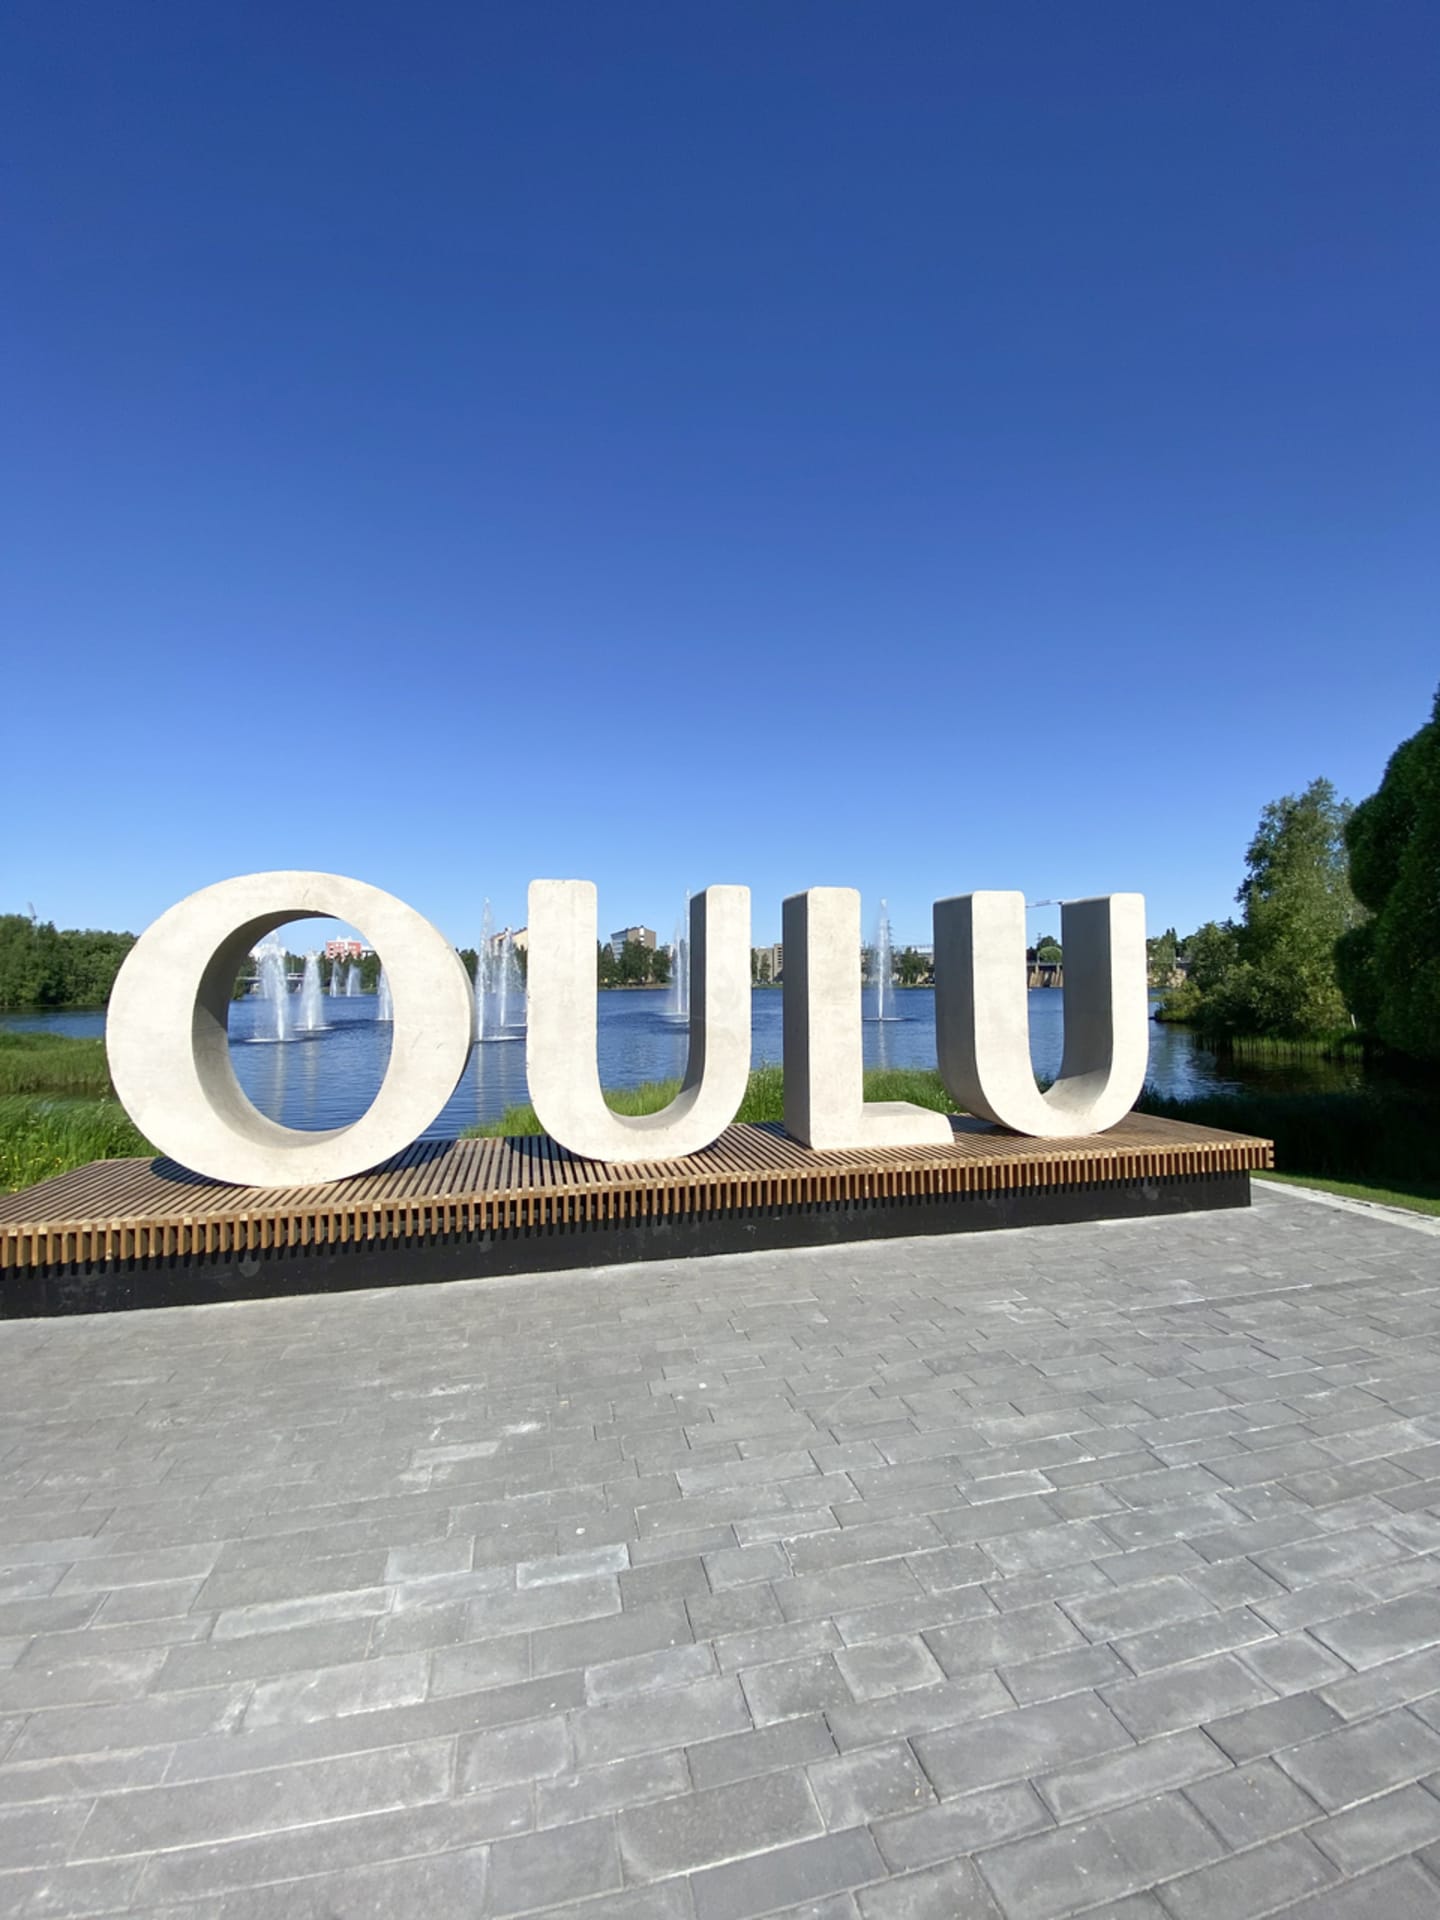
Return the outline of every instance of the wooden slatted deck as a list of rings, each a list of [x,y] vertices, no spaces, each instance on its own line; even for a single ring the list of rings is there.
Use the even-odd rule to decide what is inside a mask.
[[[557,1229],[740,1216],[775,1210],[1049,1190],[1242,1174],[1274,1164],[1270,1142],[1136,1113],[1106,1134],[1066,1140],[1033,1140],[957,1117],[951,1146],[813,1153],[772,1125],[733,1125],[711,1148],[685,1159],[616,1166],[577,1158],[544,1137],[419,1143],[372,1173],[322,1186],[280,1191],[231,1186],[197,1177],[163,1160],[100,1161],[0,1199],[0,1274],[81,1265],[273,1254],[286,1249],[357,1249],[450,1236],[517,1235]]]

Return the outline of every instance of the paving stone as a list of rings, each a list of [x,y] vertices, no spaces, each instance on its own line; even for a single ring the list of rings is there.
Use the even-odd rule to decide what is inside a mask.
[[[968,1794],[941,1804],[875,1822],[873,1832],[888,1865],[907,1870],[935,1864],[1053,1826],[1053,1817],[1028,1782],[1020,1782]]]
[[[621,1877],[619,1854],[612,1820],[599,1818],[496,1841],[490,1851],[489,1912],[498,1915],[548,1909],[609,1888],[619,1888]]]
[[[975,1867],[966,1860],[952,1860],[915,1872],[897,1876],[860,1891],[856,1900],[863,1920],[1000,1920],[1000,1915]]]
[[[851,1696],[857,1701],[864,1701],[940,1682],[944,1676],[932,1654],[919,1635],[887,1640],[878,1640],[836,1651],[835,1661]]]
[[[702,1788],[833,1756],[837,1748],[824,1718],[819,1714],[779,1721],[753,1731],[744,1731],[693,1745],[687,1749],[690,1771],[696,1786]]]
[[[1086,1639],[1057,1605],[1047,1605],[926,1631],[924,1640],[947,1675],[962,1675],[1022,1662],[1084,1645]]]
[[[1369,1720],[1348,1725],[1276,1754],[1277,1763],[1328,1811],[1335,1811],[1440,1768],[1440,1734],[1406,1710],[1396,1709]]]
[[[808,1771],[810,1787],[828,1829],[866,1824],[932,1804],[936,1796],[907,1743],[897,1742],[864,1749],[812,1765]]]
[[[745,1920],[885,1878],[885,1868],[871,1837],[863,1830],[851,1829],[694,1873],[691,1882],[697,1920]]]
[[[1115,1650],[1107,1645],[1095,1645],[1046,1656],[1014,1666],[1004,1665],[999,1670],[1000,1678],[1019,1704],[1024,1705],[1095,1689],[1105,1683],[1131,1678],[1131,1671]]]
[[[1255,1705],[1269,1697],[1269,1690],[1233,1655],[1226,1653],[1101,1689],[1101,1698],[1137,1739],[1147,1739],[1164,1732],[1217,1719],[1247,1705]]]
[[[823,1824],[802,1772],[775,1772],[621,1811],[617,1823],[621,1852],[627,1875],[636,1879],[655,1879],[774,1849],[819,1833]]]
[[[780,1719],[811,1714],[828,1708],[848,1705],[852,1699],[843,1674],[829,1654],[805,1659],[773,1663],[740,1672],[739,1677],[753,1721],[758,1727]]]
[[[1364,1669],[1440,1643],[1440,1594],[1416,1593],[1324,1621],[1312,1628],[1312,1635],[1355,1668]]]
[[[1311,1836],[1320,1848],[1345,1874],[1357,1874],[1420,1848],[1440,1844],[1440,1798],[1419,1785],[1409,1785],[1394,1790],[1338,1814],[1314,1828]]]
[[[1335,1869],[1304,1835],[1290,1835],[1224,1859],[1164,1884],[1163,1903],[1176,1920],[1242,1920],[1271,1913],[1319,1887],[1331,1887],[1336,1878]]]
[[[1200,1731],[1188,1730],[1167,1735],[1054,1772],[1044,1774],[1033,1783],[1058,1820],[1080,1819],[1133,1801],[1142,1800],[1229,1769],[1227,1758]]]
[[[1431,1920],[1440,1902],[1440,1883],[1419,1865],[1409,1861],[1383,1868],[1343,1886],[1332,1889],[1285,1909],[1286,1920]]]
[[[1231,1847],[1239,1850],[1316,1821],[1321,1808],[1270,1759],[1262,1758],[1214,1777],[1190,1783],[1185,1787],[1188,1799]]]
[[[535,1789],[535,1823],[538,1828],[560,1825],[691,1791],[691,1775],[682,1750],[656,1754],[644,1754],[603,1766],[558,1773],[552,1779],[538,1779]]]
[[[1133,1746],[1131,1734],[1095,1695],[1077,1695],[992,1716],[977,1723],[914,1736],[912,1743],[924,1769],[942,1797],[1017,1779],[1032,1779],[1042,1772]]]
[[[601,1763],[634,1754],[690,1745],[752,1726],[751,1718],[737,1679],[723,1677],[616,1703],[588,1708],[574,1716],[573,1725],[578,1757],[582,1764]]]

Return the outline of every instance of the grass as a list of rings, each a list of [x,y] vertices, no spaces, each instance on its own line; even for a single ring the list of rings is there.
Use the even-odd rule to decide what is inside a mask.
[[[1425,1190],[1399,1190],[1380,1185],[1277,1172],[1267,1172],[1255,1176],[1275,1183],[1316,1189],[1350,1198],[1362,1200],[1440,1217],[1440,1187]]]
[[[73,1097],[114,1098],[107,1065],[104,1043],[100,1038],[77,1038],[44,1032],[0,1030],[0,1096],[51,1094]]]
[[[0,1192],[22,1188],[100,1159],[153,1155],[154,1151],[115,1100],[33,1098],[11,1094],[0,1098]]]
[[[1343,1030],[1322,1036],[1300,1039],[1242,1035],[1214,1036],[1198,1033],[1201,1044],[1219,1058],[1259,1064],[1295,1064],[1319,1060],[1362,1064],[1377,1051],[1374,1044],[1356,1031]]]
[[[865,1098],[872,1100],[907,1100],[945,1113],[956,1110],[936,1071],[875,1069],[865,1073]],[[783,1119],[783,1076],[781,1066],[768,1063],[750,1072],[746,1093],[735,1119],[754,1123],[779,1122]],[[605,1092],[606,1104],[616,1112],[633,1117],[654,1112],[669,1104],[682,1084],[674,1079]],[[508,1107],[499,1119],[467,1129],[467,1137],[532,1136],[543,1131],[532,1107],[525,1105]]]

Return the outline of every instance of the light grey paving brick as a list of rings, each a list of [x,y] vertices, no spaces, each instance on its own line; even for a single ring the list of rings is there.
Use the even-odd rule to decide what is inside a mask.
[[[0,1871],[0,1900],[9,1920],[50,1920],[50,1916],[74,1916],[146,1911],[134,1904],[143,1869],[142,1862],[101,1862]]]
[[[861,1890],[856,1898],[863,1920],[1000,1920],[999,1913],[975,1867],[969,1861],[956,1859],[892,1878]]]
[[[919,1732],[961,1725],[988,1715],[1008,1713],[1014,1706],[1013,1698],[996,1675],[987,1673],[950,1681],[939,1686],[909,1690],[851,1706],[835,1706],[827,1709],[826,1718],[838,1745],[845,1750]]]
[[[1347,1875],[1361,1874],[1382,1863],[1440,1842],[1440,1798],[1420,1785],[1406,1785],[1342,1812],[1313,1828],[1311,1836],[1324,1853]]]
[[[1370,1667],[1440,1643],[1440,1593],[1415,1593],[1331,1618],[1313,1626],[1311,1634],[1356,1669]]]
[[[1088,1691],[1108,1682],[1131,1678],[1131,1671],[1113,1648],[1107,1645],[1093,1645],[1046,1656],[1017,1665],[1004,1665],[999,1670],[999,1676],[1020,1705],[1062,1697],[1067,1694]]]
[[[1187,1785],[1187,1798],[1231,1847],[1238,1850],[1306,1826],[1317,1819],[1321,1809],[1272,1759],[1261,1758],[1222,1774]]]
[[[31,1867],[62,1863],[69,1855],[90,1811],[88,1799],[74,1800],[43,1800],[0,1806],[0,1863],[17,1867]]]
[[[1132,1736],[1096,1695],[1077,1695],[992,1716],[976,1723],[916,1735],[912,1743],[924,1769],[943,1798],[1016,1779],[1031,1779],[1041,1773],[1132,1746]]]
[[[584,1819],[691,1791],[691,1774],[681,1749],[664,1753],[643,1754],[608,1765],[561,1773],[550,1779],[538,1779],[535,1796],[535,1825],[542,1828]]]
[[[1322,1688],[1322,1698],[1347,1720],[1363,1717],[1386,1706],[1411,1703],[1421,1704],[1426,1696],[1440,1691],[1440,1648],[1430,1648],[1328,1683]]]
[[[944,1677],[940,1667],[918,1634],[886,1640],[877,1640],[836,1651],[835,1662],[844,1678],[850,1694],[857,1701],[864,1701],[940,1682]]]
[[[882,1879],[886,1869],[868,1832],[854,1828],[696,1872],[691,1882],[697,1920],[746,1920]]]
[[[1346,1675],[1349,1669],[1306,1632],[1272,1637],[1239,1647],[1239,1656],[1245,1666],[1279,1694],[1299,1693],[1319,1688]]]
[[[746,1633],[728,1634],[713,1642],[715,1663],[721,1671],[729,1672],[838,1651],[843,1643],[833,1620],[816,1618],[761,1627]]]
[[[743,1780],[621,1811],[616,1822],[626,1874],[635,1879],[654,1879],[762,1852],[813,1836],[822,1830],[821,1820],[802,1773],[794,1770]]]
[[[490,1851],[489,1911],[499,1915],[549,1909],[607,1889],[618,1889],[621,1881],[619,1854],[612,1820],[608,1816],[496,1841]]]
[[[1270,1914],[1318,1888],[1334,1886],[1335,1869],[1304,1835],[1290,1835],[1219,1861],[1166,1883],[1163,1894],[1164,1904],[1177,1920],[1249,1920],[1249,1916]]]
[[[713,1675],[717,1669],[714,1654],[708,1643],[688,1643],[654,1652],[634,1655],[587,1668],[585,1672],[586,1699],[590,1703],[618,1700],[681,1686]]]
[[[573,1763],[568,1725],[562,1716],[482,1730],[462,1737],[457,1744],[455,1782],[458,1793],[489,1791],[499,1787],[552,1779],[566,1772]]]
[[[864,1749],[812,1765],[808,1771],[811,1790],[828,1829],[866,1824],[891,1816],[918,1810],[933,1803],[935,1795],[907,1742],[896,1742]]]
[[[521,1562],[515,1568],[516,1586],[523,1589],[587,1580],[599,1575],[616,1574],[629,1566],[628,1546],[621,1544],[609,1544],[585,1548]]]
[[[1241,1607],[1185,1620],[1112,1642],[1125,1664],[1140,1676],[1223,1652],[1236,1651],[1242,1653],[1275,1638],[1273,1630],[1248,1608]],[[1258,1671],[1249,1661],[1245,1662],[1251,1671]]]
[[[600,1665],[615,1660],[687,1644],[694,1638],[685,1606],[676,1600],[635,1607],[607,1617],[543,1629],[530,1636],[531,1669],[538,1675]]]
[[[0,1710],[27,1712],[36,1709],[127,1700],[152,1688],[168,1658],[163,1648],[107,1655],[97,1653],[88,1658],[58,1663],[26,1658],[0,1676]]]
[[[404,1913],[408,1920],[441,1920],[482,1909],[487,1878],[488,1848],[477,1846],[437,1854],[347,1869],[235,1891],[221,1898],[212,1909],[214,1920],[271,1920],[280,1913],[288,1920],[335,1920],[336,1915]],[[165,1920],[209,1920],[205,1906],[164,1909]]]
[[[756,1730],[739,1732],[690,1746],[687,1750],[691,1774],[697,1787],[702,1788],[833,1756],[837,1749],[824,1717],[818,1714],[776,1722]]]
[[[1053,1826],[1053,1818],[1027,1781],[981,1790],[919,1811],[877,1821],[872,1831],[888,1864],[902,1871],[938,1863]]]
[[[1059,1820],[1081,1819],[1133,1801],[1146,1801],[1162,1792],[1229,1770],[1229,1761],[1205,1735],[1194,1729],[1170,1734],[1040,1776],[1033,1784]]]
[[[1371,1720],[1353,1723],[1276,1754],[1277,1763],[1324,1808],[1333,1812],[1393,1787],[1421,1777],[1440,1768],[1440,1735],[1406,1710],[1396,1708]]]
[[[1218,1719],[1245,1706],[1256,1705],[1269,1697],[1269,1691],[1233,1654],[1225,1653],[1101,1689],[1101,1698],[1137,1739],[1151,1738],[1157,1734]]]
[[[1316,1694],[1300,1694],[1264,1703],[1205,1724],[1204,1731],[1236,1764],[1310,1740],[1344,1724],[1336,1711]]]
[[[635,1754],[685,1746],[752,1727],[751,1718],[737,1679],[726,1677],[619,1702],[586,1708],[574,1716],[573,1727],[580,1764],[602,1763]]]
[[[923,1637],[947,1676],[974,1673],[1004,1665],[1015,1665],[1049,1654],[1084,1646],[1085,1639],[1057,1604],[1046,1605],[928,1630]]]
[[[797,1660],[779,1662],[742,1671],[738,1676],[754,1723],[759,1727],[777,1720],[850,1704],[852,1697],[833,1656],[821,1655]]]
[[[406,1654],[299,1673],[258,1683],[246,1707],[243,1724],[248,1727],[306,1722],[412,1704],[427,1697],[430,1664],[424,1654]]]
[[[72,1853],[77,1860],[202,1845],[226,1837],[305,1826],[358,1813],[419,1806],[444,1797],[451,1785],[452,1755],[449,1741],[332,1758],[322,1762],[264,1770],[232,1778],[144,1788],[112,1794],[98,1799]]]
[[[1081,1887],[1089,1904],[1131,1892],[1141,1878],[1112,1837],[1098,1825],[1090,1823],[1038,1833],[980,1854],[978,1866],[1008,1920],[1058,1920],[1074,1912],[1076,1890]]]
[[[1440,1883],[1415,1862],[1407,1861],[1388,1866],[1345,1885],[1315,1895],[1285,1910],[1286,1920],[1431,1920],[1440,1899]]]
[[[1065,1603],[1065,1611],[1090,1641],[1113,1640],[1213,1612],[1212,1604],[1185,1580],[1172,1576],[1122,1588],[1110,1595],[1074,1597]]]

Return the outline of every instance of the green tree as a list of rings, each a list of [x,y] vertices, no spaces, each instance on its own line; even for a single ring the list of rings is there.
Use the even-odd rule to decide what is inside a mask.
[[[599,942],[597,948],[597,986],[603,989],[612,988],[619,984],[619,967],[612,948],[608,942]]]
[[[1176,930],[1170,927],[1163,934],[1147,939],[1147,956],[1149,981],[1151,986],[1161,988],[1168,986],[1176,965],[1178,942]]]
[[[1061,963],[1063,959],[1063,948],[1053,937],[1046,936],[1040,940],[1036,948],[1036,960],[1045,963]]]
[[[1395,750],[1377,791],[1353,811],[1346,830],[1354,892],[1373,917],[1347,931],[1339,941],[1339,974],[1351,1009],[1359,1023],[1397,1051],[1428,1061],[1440,1060],[1440,993],[1435,985],[1434,960],[1440,949],[1440,695],[1438,691],[1429,722]]]
[[[1303,792],[1267,804],[1245,857],[1246,873],[1236,897],[1243,910],[1240,922],[1208,923],[1185,943],[1189,969],[1186,985],[1166,995],[1165,1017],[1191,1021],[1217,1036],[1246,1034],[1290,1038],[1320,1037],[1343,1025],[1348,1015],[1335,964],[1337,943],[1362,917],[1350,885],[1345,829],[1351,809],[1337,798],[1331,782],[1319,778]]]
[[[907,946],[899,954],[896,963],[896,971],[900,986],[911,987],[917,985],[924,977],[928,969],[928,963],[925,957],[912,947]]]

